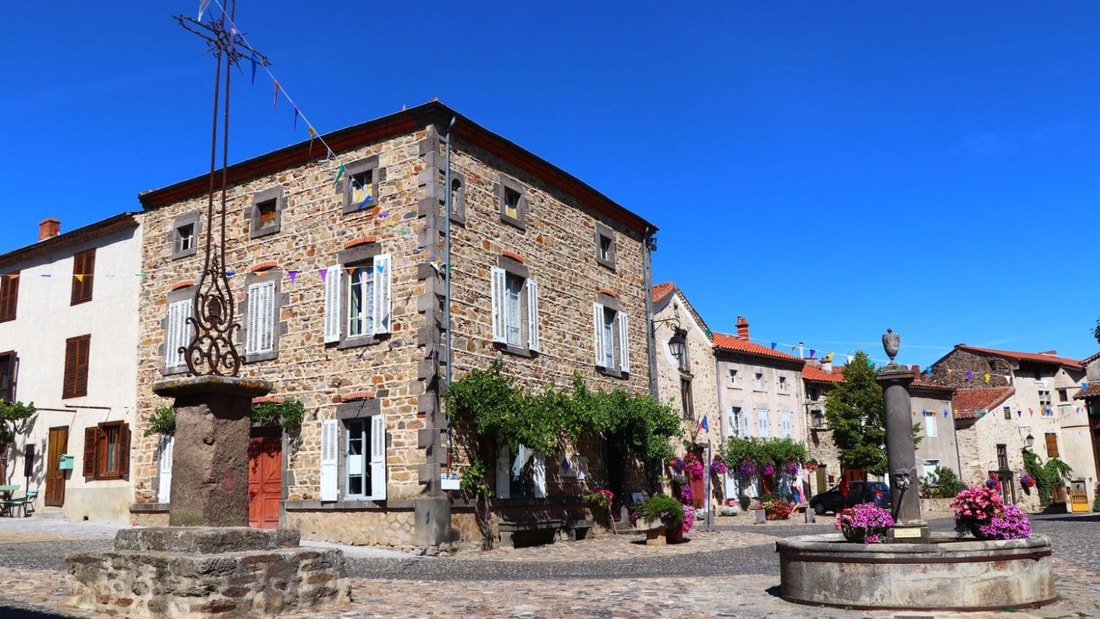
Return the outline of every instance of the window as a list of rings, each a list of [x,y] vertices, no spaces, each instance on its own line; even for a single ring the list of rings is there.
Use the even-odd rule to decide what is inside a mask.
[[[737,386],[736,382],[738,373],[737,369],[730,368],[728,371],[729,386],[736,388]]]
[[[926,483],[933,484],[938,484],[939,480],[935,474],[936,469],[939,467],[939,459],[922,460],[922,477]]]
[[[167,316],[164,323],[164,331],[165,335],[163,355],[165,360],[164,375],[187,372],[186,358],[183,349],[190,345],[193,334],[193,325],[188,322],[192,314],[192,301],[195,287],[182,284],[168,294],[167,309]]]
[[[1045,444],[1048,458],[1060,457],[1057,438],[1057,434],[1052,432],[1047,432],[1045,435]]]
[[[19,285],[19,272],[0,275],[0,322],[10,321],[15,319],[17,306]]]
[[[99,480],[120,479],[128,476],[130,444],[131,435],[128,424],[121,422],[109,422],[85,429],[83,473],[84,477]]]
[[[687,345],[687,332],[682,329],[676,329],[674,338],[670,338],[668,345],[670,353],[677,361],[679,371],[683,373],[690,373],[691,369]],[[674,345],[672,340],[679,337],[679,342]]]
[[[1059,402],[1068,402],[1068,389],[1064,388],[1057,389],[1058,394]]]
[[[938,434],[936,414],[933,412],[923,414],[925,437],[936,437]]]
[[[545,464],[543,456],[523,445],[519,445],[515,452],[514,457],[507,445],[501,445],[498,450],[498,457],[496,467],[496,492],[498,497],[503,499],[525,497],[546,498],[546,483]]]
[[[781,375],[778,379],[778,391],[785,394],[788,390],[788,384],[787,377]]]
[[[338,343],[340,348],[366,345],[377,341],[378,336],[391,332],[392,324],[391,307],[391,294],[392,278],[390,254],[380,254],[377,242],[352,247],[340,253],[341,263],[326,269],[325,284],[326,293],[325,306],[325,344]]]
[[[1038,391],[1039,405],[1044,408],[1052,405],[1051,393],[1050,393],[1049,389],[1039,389]]]
[[[281,215],[286,206],[284,187],[278,186],[256,193],[248,210],[247,216],[250,222],[250,238],[257,238],[276,233],[281,229]]]
[[[528,210],[528,203],[520,183],[507,177],[501,176],[498,186],[498,197],[500,205],[500,216],[503,221],[523,230],[525,226],[526,215]]]
[[[456,223],[465,225],[466,205],[466,185],[464,175],[452,169],[450,183],[450,200],[451,198],[450,212],[451,220]],[[439,188],[446,188],[446,171],[440,168],[439,173]],[[445,213],[445,196],[440,197],[441,214]]]
[[[0,353],[0,401],[9,402],[15,402],[15,393],[17,357],[13,351]]]
[[[198,211],[181,215],[174,219],[172,231],[170,237],[171,259],[177,259],[197,254],[197,238],[201,231],[200,218]]]
[[[384,169],[379,168],[378,156],[376,155],[346,165],[346,176],[341,188],[343,196],[343,213],[346,214],[371,208],[379,204],[379,190],[381,182],[385,180]]]
[[[270,269],[249,273],[246,279],[247,297],[245,316],[245,324],[242,334],[246,362],[254,362],[276,358],[280,329],[278,318],[282,299],[279,293],[279,283],[281,279],[281,270]]]
[[[791,412],[787,411],[784,411],[780,413],[781,415],[781,426],[782,438],[791,438],[793,434],[793,417]]]
[[[681,379],[680,384],[680,391],[682,404],[683,416],[684,420],[695,421],[691,387],[691,381],[687,379]]]
[[[818,389],[814,387],[807,388],[807,396],[810,401],[816,401],[820,398],[820,393]]]
[[[614,231],[609,227],[598,222],[595,228],[596,258],[598,263],[612,270],[616,269],[615,260],[615,240]]]
[[[506,256],[501,256],[498,262],[499,266],[491,268],[492,325],[493,341],[506,351],[518,354],[527,354],[539,351],[538,287],[537,282],[528,277],[529,271],[519,260]]]
[[[764,385],[763,380],[763,372],[758,372],[754,374],[753,385],[754,389],[762,390]]]
[[[757,414],[758,436],[762,438],[766,438],[770,436],[769,422],[767,409],[758,409]]]
[[[597,368],[606,373],[614,375],[624,375],[629,373],[629,344],[628,315],[618,310],[617,300],[601,293],[601,301],[593,304],[594,337],[595,343],[595,360]]]
[[[87,390],[89,360],[90,334],[66,339],[66,345],[62,395],[63,399],[86,396]]]
[[[375,414],[380,408],[379,400],[370,399],[343,403],[337,406],[337,419],[322,420],[320,493],[322,501],[350,500],[355,501],[386,499],[386,456],[387,444],[385,415]]]
[[[741,407],[731,406],[728,413],[727,432],[728,436],[737,437],[742,436],[742,431],[743,415]]]
[[[95,261],[95,248],[74,254],[73,265],[73,278],[71,292],[71,305],[75,305],[92,300],[93,284]]]
[[[1011,411],[1012,413],[1011,408],[1012,407],[1006,406],[1004,407],[1003,408],[1003,415],[1005,420],[1012,420]]]
[[[998,470],[1008,470],[1007,451],[1007,446],[1004,444],[996,444],[996,450],[998,466]]]

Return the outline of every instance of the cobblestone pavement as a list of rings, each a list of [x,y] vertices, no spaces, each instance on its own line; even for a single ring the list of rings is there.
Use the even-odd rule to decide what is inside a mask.
[[[932,619],[963,617],[969,619],[1004,618],[1063,618],[1100,617],[1100,514],[1085,515],[1031,516],[1035,532],[1050,536],[1054,550],[1054,570],[1060,601],[1040,609],[991,613],[860,611],[794,605],[779,599],[779,569],[773,543],[779,538],[832,531],[832,518],[819,516],[817,524],[806,524],[800,519],[754,526],[745,517],[719,518],[715,530],[692,530],[685,544],[660,547],[643,546],[638,535],[596,534],[585,540],[531,548],[460,552],[454,557],[418,557],[386,550],[345,547],[353,598],[349,604],[329,611],[289,613],[288,617],[548,617],[786,617]],[[0,617],[91,617],[95,615],[65,606],[70,592],[62,558],[67,554],[109,548],[117,526],[28,519],[0,519]],[[933,518],[933,530],[950,531],[951,518]]]

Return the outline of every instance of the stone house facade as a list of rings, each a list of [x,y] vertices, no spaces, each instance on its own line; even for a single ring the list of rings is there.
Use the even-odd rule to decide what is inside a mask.
[[[802,370],[802,378],[804,390],[804,418],[807,429],[806,445],[809,458],[817,462],[818,468],[804,477],[807,491],[810,496],[827,490],[839,482],[841,472],[839,451],[832,438],[825,412],[825,404],[828,394],[836,385],[844,380],[839,368],[834,367],[831,360],[807,359]]]
[[[1075,401],[1082,402],[1086,408],[1089,424],[1088,433],[1091,437],[1093,457],[1096,464],[1095,479],[1100,480],[1100,352],[1081,361],[1086,369],[1086,381],[1083,389],[1074,397]]]
[[[240,320],[241,376],[271,381],[271,397],[299,400],[307,412],[299,430],[282,435],[275,472],[279,523],[316,539],[362,544],[423,546],[478,536],[471,506],[443,487],[465,464],[452,443],[441,401],[442,384],[502,357],[504,371],[528,389],[569,384],[578,371],[592,389],[649,392],[647,335],[648,243],[655,227],[560,169],[435,101],[323,136],[334,158],[317,141],[298,144],[228,167],[226,263]],[[151,385],[166,375],[186,370],[175,350],[190,337],[184,322],[205,249],[206,175],[142,194],[147,226],[142,264],[146,276],[140,302],[139,417],[145,420],[164,402],[152,394]],[[532,508],[546,514],[575,504],[586,480],[556,465],[559,455],[509,454],[504,450],[492,474],[500,510]],[[158,498],[159,440],[135,438],[136,520],[161,522],[166,508]],[[509,492],[511,471],[535,468],[534,490]],[[591,479],[605,479],[610,464],[599,450],[587,455]],[[444,134],[452,120],[449,188]],[[445,300],[449,294],[451,331],[448,339]],[[450,219],[443,208],[450,197]]]
[[[916,446],[916,454],[919,478],[927,478],[938,466],[953,470],[956,475],[960,475],[959,452],[955,429],[955,417],[951,413],[953,388],[923,380],[920,366],[912,366],[914,379],[909,386],[911,404],[912,424],[919,427],[917,435],[920,439]]]
[[[742,316],[737,316],[737,335],[713,333],[712,340],[717,362],[718,402],[723,413],[721,429],[723,437],[789,438],[796,442],[806,444],[807,428],[803,407],[805,398],[802,372],[805,362],[799,358],[750,341],[748,321]],[[727,480],[726,497],[738,496],[747,489],[738,488],[736,476],[729,476]]]
[[[1089,426],[1087,407],[1074,399],[1086,377],[1086,368],[1078,361],[1056,356],[1054,352],[1030,353],[980,348],[960,344],[934,364],[928,382],[956,388],[955,405],[957,423],[968,415],[978,419],[966,429],[960,424],[958,429],[971,431],[974,438],[958,437],[961,474],[964,482],[976,483],[1005,464],[1018,475],[1023,469],[1018,453],[1025,445],[1027,436],[1033,437],[1033,451],[1043,459],[1058,457],[1073,468],[1073,478],[1086,488],[1090,505],[1094,497],[1097,465],[1088,430]],[[958,399],[969,391],[992,390],[1012,390],[993,405],[984,400],[974,405],[960,407]],[[996,423],[985,420],[991,416],[996,419]]]
[[[709,328],[675,283],[667,282],[653,286],[652,291],[656,398],[680,413],[684,437],[692,444],[691,450],[706,464],[721,445],[724,436],[720,433],[723,414],[718,404],[714,355]],[[702,479],[693,490],[697,505],[709,510],[711,502],[703,500],[706,489]],[[711,496],[717,496],[721,490],[716,478],[711,477]],[[685,449],[681,443],[675,446],[678,455],[685,456]]]
[[[39,241],[0,256],[0,400],[33,403],[38,412],[8,447],[3,482],[22,486],[12,495],[18,498],[30,489],[39,491],[33,506],[40,511],[57,511],[71,521],[85,520],[129,524],[129,506],[133,499],[132,472],[129,445],[138,432],[135,426],[137,367],[133,351],[138,343],[137,314],[138,293],[143,283],[141,270],[142,214],[125,213],[61,234],[58,219],[45,219],[39,226]]]

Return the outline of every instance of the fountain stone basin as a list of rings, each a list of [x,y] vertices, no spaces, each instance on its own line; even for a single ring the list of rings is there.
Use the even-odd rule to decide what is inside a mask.
[[[933,533],[931,543],[915,544],[902,543],[874,544],[847,543],[839,533],[794,537],[775,542],[781,565],[781,598],[799,604],[860,609],[958,610],[963,611],[994,610],[1010,607],[1038,607],[1054,602],[1057,598],[1051,568],[1051,547],[1048,537],[1036,535],[1026,539],[985,541],[957,537],[952,533]]]

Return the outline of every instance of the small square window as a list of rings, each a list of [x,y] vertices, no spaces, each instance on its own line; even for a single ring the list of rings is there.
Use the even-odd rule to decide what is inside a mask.
[[[257,214],[261,228],[265,228],[270,227],[275,224],[276,218],[276,200],[270,200],[257,205]]]
[[[202,231],[200,216],[198,212],[190,212],[176,217],[173,221],[169,239],[171,256],[173,260],[197,254],[197,241]]]
[[[500,180],[499,193],[501,220],[521,229],[525,229],[525,221],[528,208],[528,203],[523,191],[522,185],[516,181],[502,176]]]
[[[370,209],[379,205],[380,183],[385,180],[384,170],[379,167],[378,155],[375,155],[355,162],[347,166],[341,189],[343,193],[343,213],[347,214]]]
[[[615,269],[615,240],[614,231],[606,225],[596,223],[596,258],[598,263],[613,270]]]
[[[284,190],[280,185],[260,192],[255,195],[246,215],[250,220],[250,238],[256,238],[277,233],[281,227],[281,215],[286,205],[286,199],[284,195]]]

